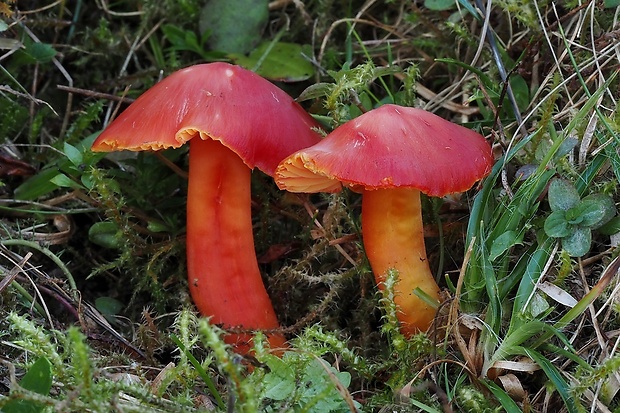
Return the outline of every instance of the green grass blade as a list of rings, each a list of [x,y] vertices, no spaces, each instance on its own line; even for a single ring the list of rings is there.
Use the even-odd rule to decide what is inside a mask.
[[[412,404],[423,411],[429,413],[441,413],[440,411],[432,407],[425,404],[414,399],[411,399],[411,404]]]
[[[471,210],[467,228],[466,241],[467,249],[472,248],[472,251],[479,251],[482,244],[493,244],[488,239],[487,231],[484,224],[493,221],[493,213],[498,209],[494,200],[494,189],[504,167],[530,140],[535,135],[530,135],[518,143],[494,165],[490,174],[483,182],[482,188],[475,197]],[[461,304],[463,311],[472,313],[481,311],[486,304],[486,300],[481,300],[481,294],[485,287],[486,277],[483,269],[485,265],[479,252],[471,256],[465,275],[463,294],[461,298]],[[471,245],[473,238],[480,246]]]
[[[616,257],[605,270],[598,283],[585,295],[580,299],[576,305],[572,308],[553,325],[554,329],[561,331],[570,323],[586,311],[589,306],[599,297],[615,276],[620,268],[620,257]],[[548,333],[542,335],[535,344],[536,347],[545,343],[552,335]]]
[[[194,367],[209,389],[211,393],[215,399],[220,409],[226,409],[226,405],[221,397],[214,384],[210,377],[204,369],[199,361],[189,352],[185,346],[181,341],[175,334],[170,335],[171,340],[175,343],[180,350],[183,351],[190,362]]]
[[[489,380],[481,380],[481,383],[487,387],[493,394],[507,413],[522,413],[522,411],[515,401],[501,388],[493,382]]]
[[[593,369],[591,365],[577,354],[574,349],[571,345],[564,347],[559,347],[547,342],[544,345],[540,346],[540,349],[558,356],[566,357],[574,362],[586,371],[590,371]],[[564,335],[558,332],[557,336],[563,338],[563,344],[569,341]]]
[[[570,413],[578,413],[584,409],[580,404],[571,394],[569,384],[564,379],[560,371],[553,365],[551,361],[538,352],[528,348],[521,348],[523,355],[530,358],[538,364],[553,384],[564,402],[567,410]]]
[[[528,318],[529,305],[531,298],[535,291],[536,285],[543,274],[543,270],[551,255],[552,246],[553,240],[548,238],[545,242],[540,245],[534,252],[529,260],[526,268],[520,283],[518,289],[514,302],[512,315],[509,330],[509,334],[523,327],[524,323]]]

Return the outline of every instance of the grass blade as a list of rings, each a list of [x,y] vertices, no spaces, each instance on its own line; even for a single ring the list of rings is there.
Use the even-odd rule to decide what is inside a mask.
[[[560,396],[562,398],[569,413],[578,413],[583,410],[583,408],[578,401],[574,399],[570,392],[570,387],[566,381],[565,381],[560,372],[552,363],[552,362],[541,354],[529,348],[521,348],[523,355],[530,358],[536,362],[546,374],[549,379],[554,385]]]
[[[215,399],[220,409],[226,409],[226,405],[221,397],[214,384],[210,377],[204,369],[199,361],[189,352],[185,346],[181,341],[175,334],[170,335],[171,340],[175,343],[180,350],[183,351],[190,362],[194,367],[201,377],[209,389],[211,393]]]
[[[483,380],[480,382],[490,390],[500,403],[506,412],[507,413],[522,413],[522,411],[515,401],[501,388],[493,382],[489,380]]]

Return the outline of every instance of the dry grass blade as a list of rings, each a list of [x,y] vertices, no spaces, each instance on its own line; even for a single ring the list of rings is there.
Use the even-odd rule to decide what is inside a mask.
[[[0,282],[0,294],[4,291],[11,282],[15,280],[20,272],[23,272],[23,268],[24,266],[32,256],[32,253],[29,252],[16,264],[14,266],[11,270],[6,273]],[[0,254],[6,258],[3,251]]]
[[[66,291],[56,278],[51,277],[29,262],[32,257],[32,253],[28,253],[25,257],[21,257],[17,254],[7,249],[4,245],[0,245],[0,256],[4,257],[14,263],[16,272],[15,278],[19,277],[20,272],[27,273],[27,279],[31,282],[43,304],[42,292],[52,296],[62,305],[75,315],[83,326],[84,331],[88,331],[91,324],[94,323],[114,337],[118,341],[146,360],[146,355],[139,349],[132,344],[113,328],[103,315],[92,305],[79,299],[74,298],[74,295]],[[51,326],[54,325],[51,314],[47,310],[47,305],[45,309]]]
[[[522,385],[521,382],[517,376],[513,374],[507,374],[498,377],[498,380],[501,382],[503,387],[506,391],[513,399],[522,401],[527,395],[527,394]]]
[[[356,413],[360,412],[356,406],[353,398],[348,390],[341,382],[332,371],[330,365],[326,361],[315,355],[313,356],[320,364],[324,370],[327,374],[329,378],[334,385],[345,401],[351,412]]]
[[[465,360],[465,364],[475,377],[480,370],[480,363],[476,356],[476,351],[471,349],[467,344],[461,333],[461,323],[459,315],[458,317],[460,299],[459,299],[463,286],[466,269],[475,245],[476,238],[473,237],[464,258],[459,275],[454,296],[449,309],[449,316],[447,325],[447,329],[451,332],[458,347]]]

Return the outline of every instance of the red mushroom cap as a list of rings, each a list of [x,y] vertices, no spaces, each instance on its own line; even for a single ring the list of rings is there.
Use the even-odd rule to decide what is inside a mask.
[[[469,129],[452,123],[424,110],[387,104],[364,114],[338,127],[318,144],[295,153],[283,161],[276,170],[276,181],[280,188],[293,192],[336,192],[340,190],[340,182],[353,188],[362,187],[367,190],[401,187],[415,188],[431,196],[442,196],[465,191],[490,172],[493,161],[491,147],[481,135]]]
[[[250,71],[227,63],[219,62],[192,66],[175,72],[145,92],[123,112],[101,134],[92,145],[92,151],[135,150],[155,150],[179,147],[194,137],[217,140],[239,155],[245,164],[252,168],[257,167],[264,172],[272,175],[279,161],[299,149],[315,144],[319,139],[319,134],[313,129],[319,127],[318,123],[299,106],[291,97],[271,83]]]

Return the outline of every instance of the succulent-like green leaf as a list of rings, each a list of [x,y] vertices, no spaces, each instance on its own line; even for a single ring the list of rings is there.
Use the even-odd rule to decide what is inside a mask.
[[[557,238],[561,238],[570,235],[571,231],[571,227],[566,218],[564,211],[555,211],[550,214],[547,218],[544,223],[544,230],[546,234],[550,237]]]
[[[615,216],[617,212],[614,201],[610,196],[602,193],[587,195],[582,201],[582,204],[586,204],[586,208],[592,211],[585,214],[583,225],[588,226],[593,229],[599,228],[609,221]],[[594,214],[594,210],[598,211]],[[598,220],[594,219],[598,217]]]
[[[562,238],[562,247],[570,256],[575,257],[580,257],[586,254],[590,250],[592,238],[591,235],[591,231],[589,228],[581,227],[573,227],[570,235]]]
[[[578,205],[580,201],[579,195],[573,184],[563,179],[556,178],[551,181],[549,186],[548,195],[550,207],[552,211],[566,211]]]
[[[112,249],[121,247],[119,240],[117,236],[119,229],[115,223],[111,222],[97,222],[90,227],[88,234],[89,240],[94,243],[105,248],[110,248]]]

